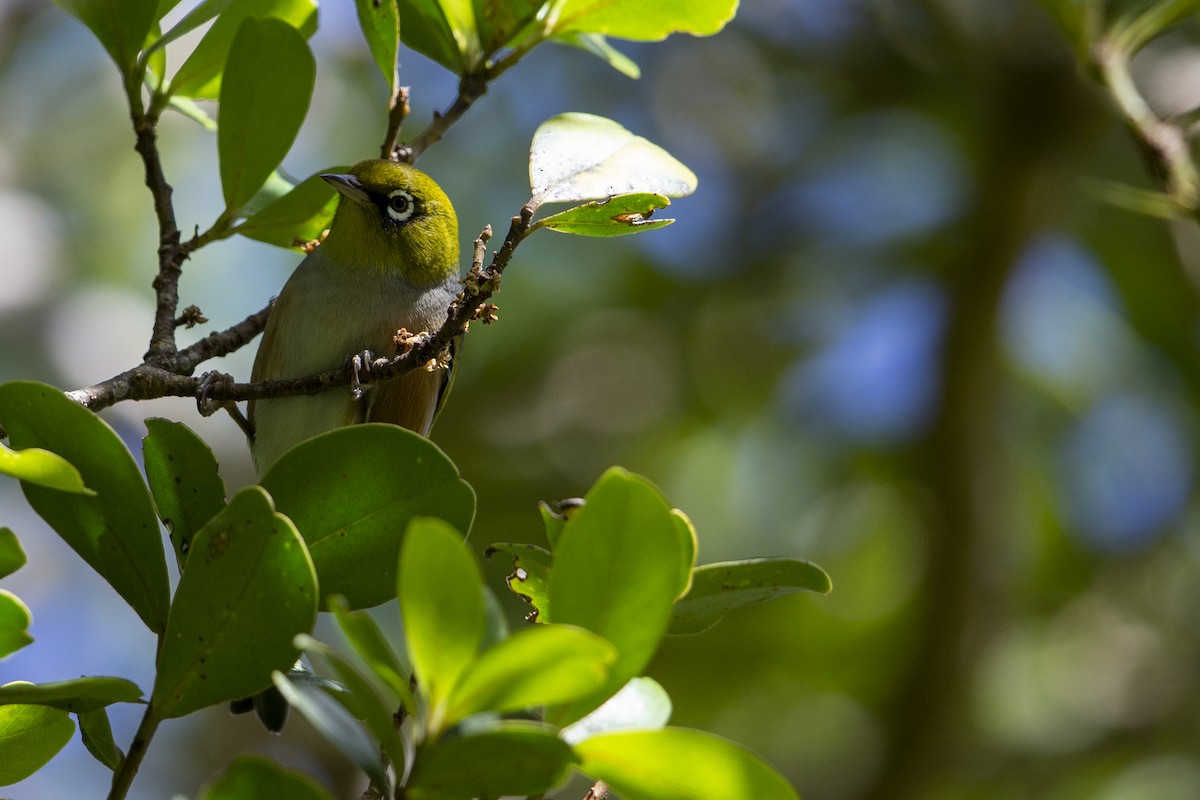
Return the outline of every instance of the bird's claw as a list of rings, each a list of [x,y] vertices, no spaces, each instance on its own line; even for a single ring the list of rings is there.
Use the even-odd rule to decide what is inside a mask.
[[[210,416],[227,405],[227,401],[219,401],[211,399],[211,393],[216,387],[233,384],[235,380],[228,374],[215,371],[208,371],[201,376],[197,394],[197,403],[198,409],[202,416]]]
[[[360,377],[360,372],[370,373],[374,357],[373,353],[369,350],[364,350],[360,353],[351,357],[352,372],[351,385],[352,395],[355,400],[360,400],[363,396],[365,392]]]

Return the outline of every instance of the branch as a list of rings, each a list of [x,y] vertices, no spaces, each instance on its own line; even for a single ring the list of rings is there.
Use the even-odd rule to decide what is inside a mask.
[[[464,289],[447,308],[447,319],[437,331],[397,337],[400,352],[393,358],[381,358],[370,364],[365,380],[348,358],[344,366],[300,378],[251,383],[190,376],[198,364],[236,350],[257,335],[265,325],[271,307],[264,308],[229,329],[209,335],[166,361],[164,365],[145,363],[95,385],[66,393],[70,398],[95,411],[125,400],[143,400],[169,396],[191,397],[216,403],[312,394],[355,383],[382,382],[421,368],[436,369],[451,341],[466,332],[476,318],[486,324],[495,319],[495,306],[488,302],[498,289],[501,277],[520,242],[530,233],[536,205],[530,200],[512,220],[506,238],[486,269],[482,266],[486,244],[491,236],[490,226],[477,238],[473,266],[462,282]]]
[[[423,152],[442,138],[446,133],[470,108],[475,102],[486,93],[491,74],[466,74],[460,81],[458,96],[444,112],[435,112],[433,120],[427,128],[410,144],[397,146],[393,152],[394,159],[412,164]]]
[[[389,98],[388,105],[388,124],[383,144],[381,148],[380,159],[391,160],[396,158],[399,149],[398,140],[400,130],[410,110],[409,100],[410,92],[408,86],[399,86]]]

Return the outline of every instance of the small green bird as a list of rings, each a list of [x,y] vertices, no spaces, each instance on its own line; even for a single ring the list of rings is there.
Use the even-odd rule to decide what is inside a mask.
[[[409,165],[381,160],[364,160],[347,173],[322,175],[342,196],[325,240],[298,265],[274,304],[253,366],[252,381],[298,378],[343,365],[348,355],[366,350],[382,356],[394,353],[393,337],[401,327],[413,332],[436,330],[445,321],[448,306],[458,293],[459,246],[457,217],[449,198],[431,178]],[[285,452],[303,440],[338,427],[361,422],[388,422],[427,436],[449,380],[450,370],[418,370],[369,388],[365,396],[356,401],[345,386],[316,395],[250,401],[249,418],[254,427],[253,457],[260,476]]]

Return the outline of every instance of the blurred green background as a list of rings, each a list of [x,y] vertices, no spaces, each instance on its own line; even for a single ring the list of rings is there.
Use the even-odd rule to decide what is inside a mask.
[[[734,614],[710,633],[666,641],[649,671],[674,697],[676,724],[706,728],[748,745],[786,773],[809,800],[1000,798],[1200,798],[1200,522],[1194,496],[1199,381],[1198,228],[1134,215],[1098,201],[1096,179],[1152,186],[1135,148],[1039,7],[1019,0],[751,0],[719,37],[623,47],[644,70],[635,83],[581,52],[545,45],[504,78],[419,165],[443,185],[459,210],[464,250],[486,222],[501,231],[528,195],[524,161],[534,127],[563,110],[603,114],[662,145],[697,171],[700,191],[670,208],[674,227],[608,242],[541,233],[522,246],[504,281],[498,325],[472,331],[453,394],[433,434],[479,494],[472,544],[540,540],[536,501],[579,495],[612,463],[646,475],[697,524],[702,562],[766,555],[812,558],[834,579],[829,598],[796,597]],[[84,27],[45,0],[0,0],[0,380],[37,379],[76,389],[132,366],[146,349],[153,309],[154,223],[114,69]],[[36,643],[0,664],[0,682],[113,673],[151,684],[154,641],[131,610],[28,510],[14,481],[0,482],[0,523],[17,531],[31,563],[4,583],[32,608]],[[383,85],[357,30],[351,3],[331,0],[321,10],[314,109],[286,166],[296,177],[375,154],[383,134]],[[296,719],[282,737],[268,737],[253,720],[214,709],[164,726],[130,796],[153,799],[188,794],[245,748],[270,754],[356,797],[357,775]],[[184,266],[183,303],[197,303],[212,321],[185,342],[243,319],[279,290],[299,255],[236,239],[204,250]],[[221,208],[214,137],[185,118],[167,115],[160,138],[182,228],[206,227]],[[231,490],[254,480],[244,440],[227,417],[200,418],[188,400],[124,404],[103,414],[138,452],[147,415],[184,420],[213,444]],[[1200,104],[1200,48],[1188,28],[1144,51],[1134,72],[1158,110],[1175,114]],[[76,742],[12,795],[33,800],[99,796],[108,774]],[[413,87],[412,131],[454,96],[454,77],[406,52],[400,79]],[[129,742],[139,711],[113,708],[118,743]],[[248,377],[253,347],[211,367]],[[491,561],[487,574],[500,592],[507,565]]]

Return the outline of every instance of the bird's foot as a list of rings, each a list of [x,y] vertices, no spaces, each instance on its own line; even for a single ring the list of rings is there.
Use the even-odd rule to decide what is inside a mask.
[[[352,372],[351,383],[351,387],[352,395],[355,400],[360,400],[363,396],[365,392],[361,378],[360,373],[370,373],[374,359],[374,354],[369,350],[363,350],[363,351],[351,357]]]
[[[201,376],[196,396],[198,409],[202,416],[210,416],[228,405],[233,405],[229,401],[215,400],[210,396],[216,387],[232,385],[236,382],[230,374],[213,371],[208,371]]]

